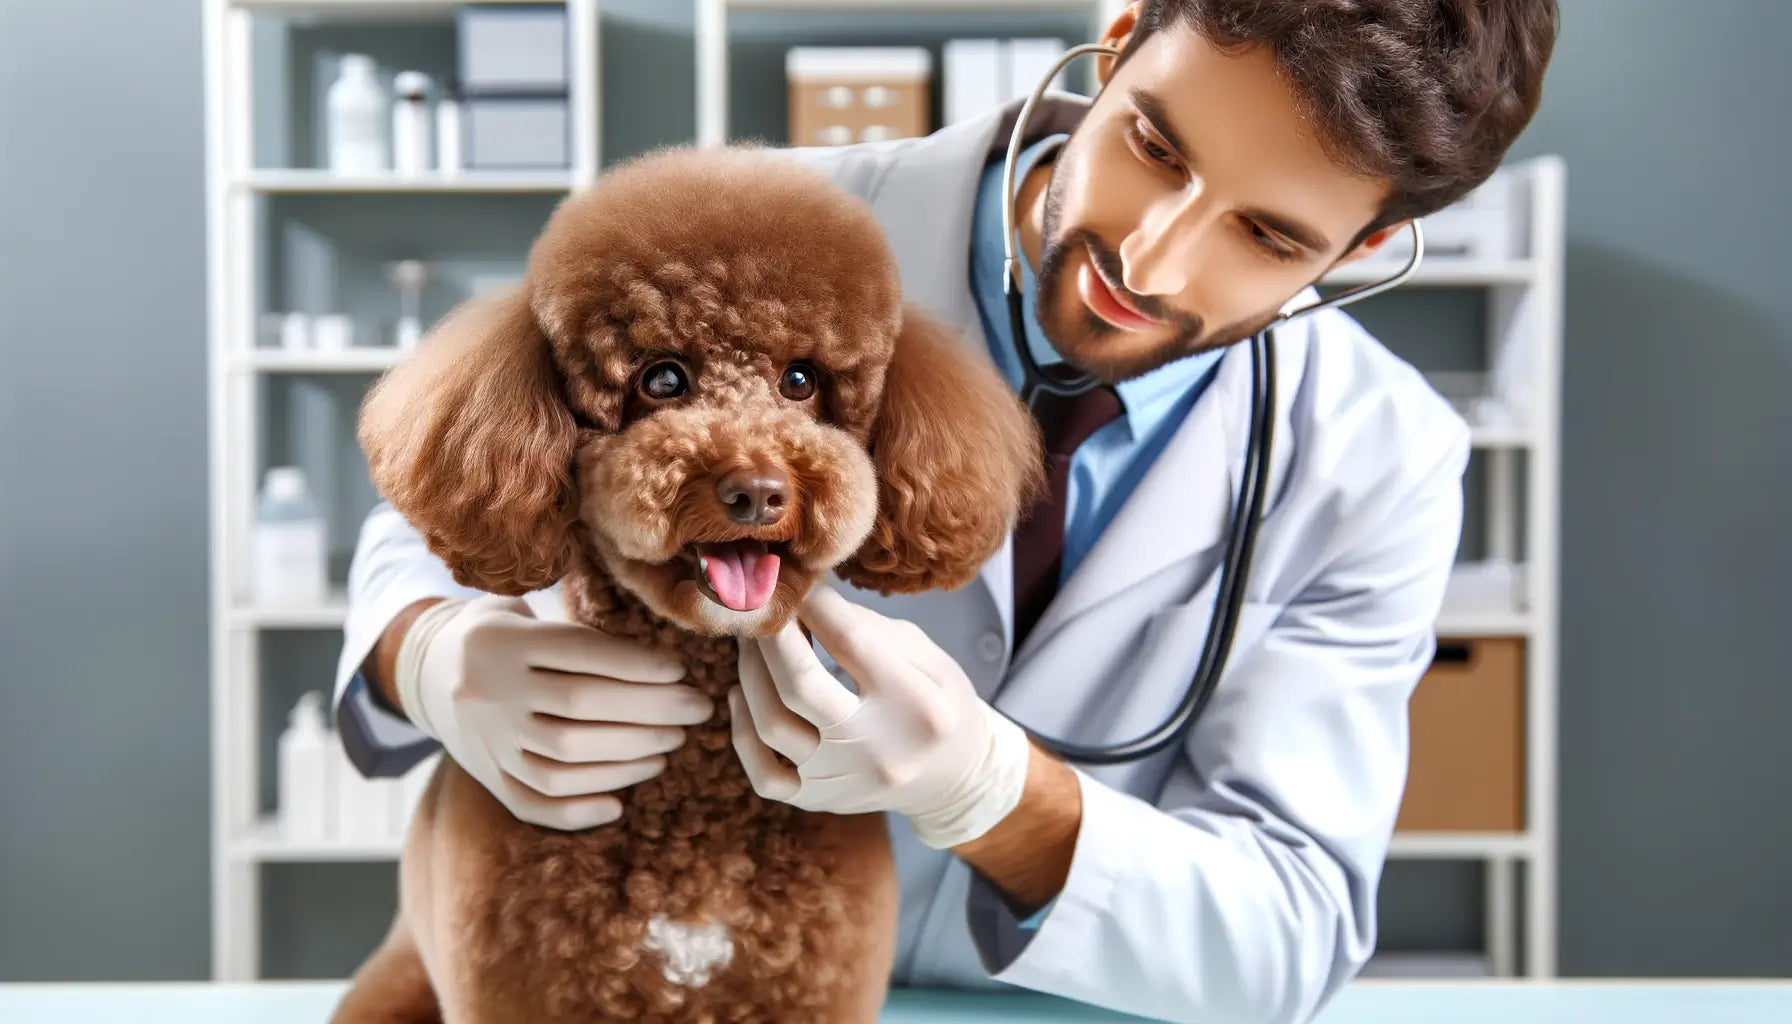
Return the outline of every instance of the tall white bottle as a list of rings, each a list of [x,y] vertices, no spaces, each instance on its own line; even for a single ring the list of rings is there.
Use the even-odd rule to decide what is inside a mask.
[[[372,57],[360,54],[344,54],[341,59],[337,78],[329,88],[326,100],[329,165],[332,172],[343,175],[378,175],[390,168],[385,94],[377,78],[377,66]]]
[[[463,168],[462,105],[455,91],[451,90],[438,101],[436,109],[436,154],[437,170],[445,176],[458,176]]]
[[[332,787],[333,735],[325,723],[323,695],[317,691],[308,691],[302,695],[289,714],[288,727],[279,738],[277,771],[278,815],[282,837],[299,841],[322,841],[330,836],[329,799]]]
[[[323,602],[328,590],[326,536],[326,524],[301,468],[283,465],[267,470],[253,528],[254,595],[257,604],[265,606],[315,605]]]
[[[418,71],[403,71],[394,78],[394,101],[392,109],[393,169],[398,175],[418,176],[430,169],[433,145],[427,96],[431,83],[429,76]]]

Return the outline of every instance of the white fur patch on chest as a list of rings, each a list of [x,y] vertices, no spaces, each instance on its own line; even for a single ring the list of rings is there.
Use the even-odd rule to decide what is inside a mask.
[[[661,914],[649,919],[645,947],[661,957],[663,974],[670,983],[686,987],[699,987],[707,984],[713,971],[731,961],[734,951],[732,940],[725,926],[712,922],[697,924],[673,921]]]

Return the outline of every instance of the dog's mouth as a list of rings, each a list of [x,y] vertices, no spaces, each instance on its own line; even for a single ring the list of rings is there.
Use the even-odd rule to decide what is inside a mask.
[[[723,542],[706,542],[687,545],[682,553],[700,593],[706,598],[728,609],[739,612],[752,612],[761,609],[770,601],[778,583],[780,569],[789,552],[785,544],[749,538]]]

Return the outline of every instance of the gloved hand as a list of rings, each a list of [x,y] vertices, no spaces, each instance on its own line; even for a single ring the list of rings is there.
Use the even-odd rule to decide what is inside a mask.
[[[769,638],[740,642],[740,686],[729,691],[734,746],[757,793],[809,810],[839,813],[894,811],[909,817],[921,841],[943,850],[982,836],[1018,805],[1027,775],[1030,742],[1020,728],[982,700],[959,665],[911,622],[891,619],[851,602],[823,582],[808,595],[799,618],[855,682],[857,696],[827,671],[795,623]],[[773,750],[795,763],[794,769],[775,760]]]
[[[417,728],[441,743],[446,753],[521,820],[569,831],[604,824],[620,817],[620,801],[610,793],[653,777],[665,768],[664,754],[682,745],[685,727],[709,719],[713,703],[695,687],[676,684],[686,673],[678,657],[618,639],[582,625],[536,619],[522,599],[484,596],[471,600],[448,600],[423,610],[406,633],[397,656],[395,685],[403,712]]]

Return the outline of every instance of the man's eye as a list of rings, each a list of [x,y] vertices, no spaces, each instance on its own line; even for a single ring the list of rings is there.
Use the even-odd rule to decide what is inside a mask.
[[[1175,156],[1164,146],[1155,141],[1150,133],[1140,123],[1136,122],[1130,126],[1129,131],[1135,145],[1150,159],[1161,164],[1170,165],[1175,163]]]
[[[1250,229],[1256,242],[1273,256],[1282,259],[1291,259],[1295,256],[1295,252],[1256,222],[1250,222]]]
[[[679,397],[687,392],[689,388],[688,379],[682,366],[675,362],[664,361],[649,367],[642,375],[640,389],[643,395],[653,400],[667,400]]]

